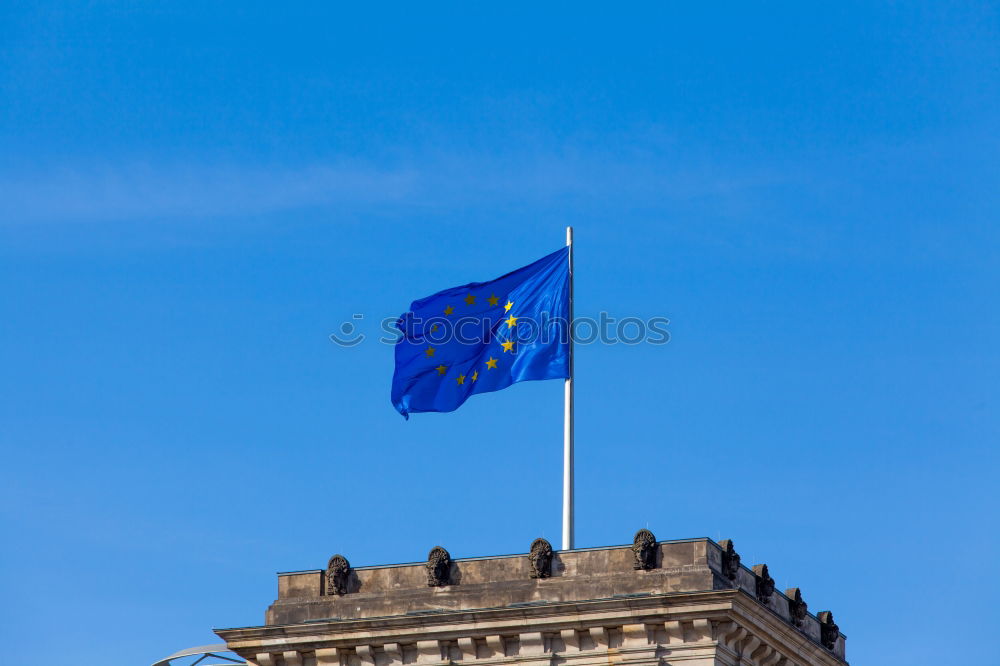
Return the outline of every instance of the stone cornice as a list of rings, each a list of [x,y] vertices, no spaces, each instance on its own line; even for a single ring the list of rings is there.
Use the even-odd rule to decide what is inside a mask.
[[[841,664],[845,662],[803,635],[741,590],[731,590],[665,594],[527,606],[427,613],[391,617],[320,621],[299,624],[216,630],[233,650],[252,660],[263,654],[294,651],[303,655],[325,650],[338,650],[339,666],[351,666],[360,646],[362,654],[384,654],[398,648],[399,660],[389,659],[386,663],[440,663],[475,660],[477,666],[490,666],[491,657],[482,657],[483,647],[472,648],[493,639],[496,645],[503,644],[503,656],[494,653],[494,662],[522,662],[527,656],[521,649],[534,641],[543,646],[535,657],[548,659],[554,654],[577,661],[596,650],[681,650],[709,647],[746,664],[765,663],[765,656],[775,665],[783,658],[786,664]],[[571,644],[581,633],[589,637],[594,630],[602,633],[604,644],[594,639],[592,650],[574,650]],[[419,644],[439,657],[419,660]],[[463,643],[466,647],[465,659],[449,655]],[[364,666],[365,660],[359,658],[358,666]]]
[[[353,568],[342,554],[331,556],[327,569],[279,575],[279,597],[267,611],[265,626],[216,630],[233,650],[259,666],[447,666],[465,660],[483,666],[517,663],[529,666],[552,666],[554,658],[568,666],[652,666],[684,660],[691,666],[722,664],[764,666],[843,665],[845,640],[829,612],[810,614],[798,588],[788,590],[791,598],[776,590],[767,565],[743,566],[732,542],[703,539],[660,542],[647,530],[639,530],[632,546],[556,552],[545,539],[535,539],[527,555],[453,559],[445,548],[433,548],[426,563]]]
[[[216,633],[225,638],[247,636],[261,637],[266,636],[296,635],[303,631],[309,633],[320,631],[341,635],[353,632],[381,631],[390,628],[404,630],[411,627],[425,632],[435,627],[445,627],[452,624],[504,622],[522,620],[543,623],[547,617],[564,618],[569,615],[588,615],[606,612],[616,616],[622,612],[639,613],[645,611],[682,613],[685,606],[713,602],[740,594],[740,590],[721,590],[705,592],[635,595],[569,602],[524,604],[515,606],[475,609],[431,611],[373,618],[316,620],[305,623],[224,629],[215,629]]]

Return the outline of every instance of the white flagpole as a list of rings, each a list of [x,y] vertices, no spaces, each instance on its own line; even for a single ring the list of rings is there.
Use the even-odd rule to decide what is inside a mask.
[[[562,538],[563,550],[570,550],[574,548],[574,410],[573,387],[574,364],[573,333],[573,227],[566,227],[566,243],[568,247],[569,287],[568,320],[569,330],[569,377],[564,382],[564,461]]]

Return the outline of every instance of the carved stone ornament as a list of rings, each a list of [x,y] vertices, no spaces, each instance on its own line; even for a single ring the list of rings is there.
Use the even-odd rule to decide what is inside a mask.
[[[798,627],[802,627],[807,616],[808,606],[803,600],[799,588],[790,588],[785,591],[788,598],[788,602],[790,617],[793,624]]]
[[[740,567],[740,556],[735,550],[733,542],[727,539],[718,543],[722,548],[722,570],[725,576],[731,581],[736,581]]]
[[[451,560],[450,555],[447,550],[439,546],[435,546],[429,553],[426,565],[428,585],[433,587],[450,585],[450,576]]]
[[[530,578],[547,578],[551,576],[551,570],[553,555],[553,550],[551,545],[545,538],[538,538],[532,542],[528,556],[531,568]]]
[[[759,602],[766,605],[775,591],[775,583],[773,578],[769,574],[767,564],[754,565],[753,570],[756,576],[755,587],[756,597]]]
[[[347,592],[348,580],[351,569],[349,562],[344,556],[337,554],[329,559],[326,575],[326,591],[327,595],[342,595]]]
[[[657,543],[656,538],[650,530],[646,529],[641,529],[635,533],[632,548],[635,560],[634,569],[650,570],[656,567]]]
[[[823,646],[829,650],[833,650],[840,635],[839,628],[835,622],[831,611],[823,611],[817,614],[820,625],[821,642]]]

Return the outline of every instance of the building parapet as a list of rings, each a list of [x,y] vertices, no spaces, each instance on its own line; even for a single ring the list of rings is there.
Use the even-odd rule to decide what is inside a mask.
[[[233,650],[261,666],[395,666],[476,660],[478,666],[499,663],[550,660],[554,654],[585,666],[596,651],[634,654],[629,663],[673,663],[663,656],[682,655],[693,663],[794,664],[844,664],[846,641],[829,612],[809,613],[799,588],[778,592],[766,565],[743,566],[732,542],[701,539],[658,541],[646,530],[640,530],[631,546],[555,551],[542,539],[532,543],[528,554],[455,559],[443,548],[434,547],[425,563],[353,568],[343,555],[332,556],[327,569],[279,574],[278,599],[268,608],[264,627],[217,630]]]

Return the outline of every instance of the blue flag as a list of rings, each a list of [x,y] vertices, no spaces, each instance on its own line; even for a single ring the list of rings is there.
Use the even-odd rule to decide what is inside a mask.
[[[563,248],[531,264],[489,282],[473,283],[445,290],[412,303],[409,311],[399,318],[397,325],[402,334],[395,347],[395,366],[391,397],[393,405],[405,417],[414,412],[446,412],[455,410],[472,395],[500,390],[518,381],[569,378],[569,249]]]

